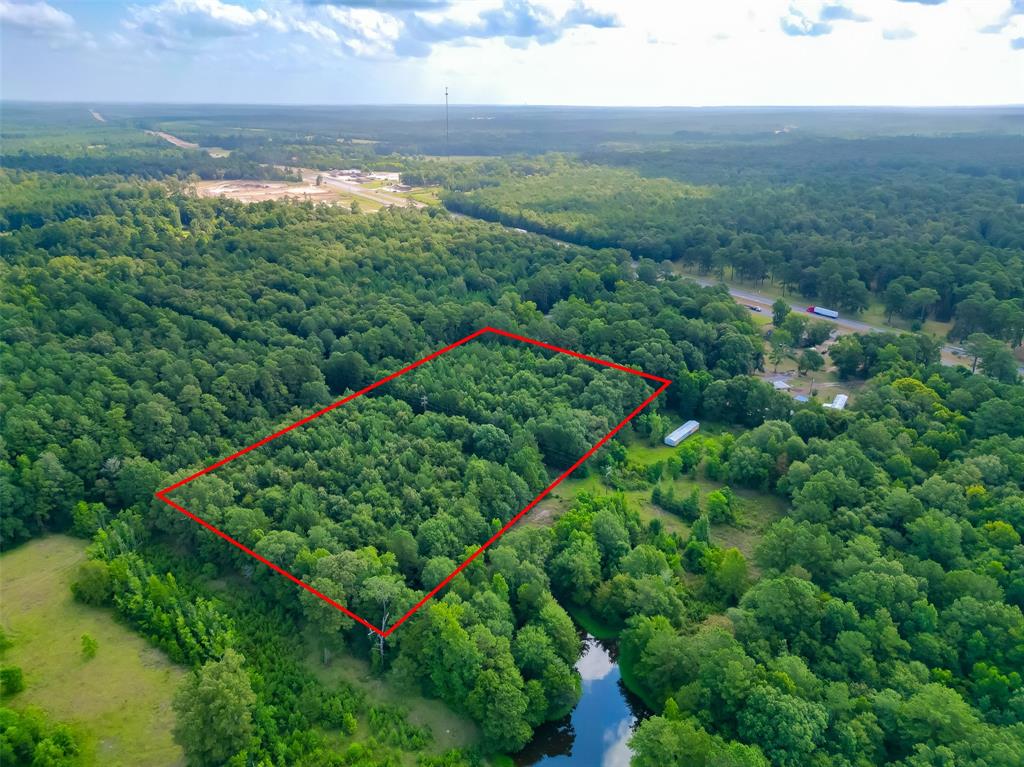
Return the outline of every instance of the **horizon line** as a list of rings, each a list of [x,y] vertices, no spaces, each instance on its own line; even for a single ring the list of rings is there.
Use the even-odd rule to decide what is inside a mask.
[[[876,104],[738,104],[703,105],[665,104],[658,105],[612,104],[508,103],[466,102],[450,104],[452,108],[524,108],[676,110],[710,111],[715,110],[881,110],[930,110],[947,109],[951,110],[1024,109],[1024,103],[956,104],[927,104],[923,105],[882,103]],[[231,101],[169,101],[78,99],[72,100],[52,99],[0,98],[0,104],[67,105],[186,106],[279,107],[283,108],[322,107],[380,108],[444,106],[442,102],[269,102]]]

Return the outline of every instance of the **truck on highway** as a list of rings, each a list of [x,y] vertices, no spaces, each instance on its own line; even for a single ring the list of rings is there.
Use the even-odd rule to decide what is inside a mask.
[[[833,319],[838,319],[839,315],[837,311],[823,307],[813,305],[806,308],[806,312]]]

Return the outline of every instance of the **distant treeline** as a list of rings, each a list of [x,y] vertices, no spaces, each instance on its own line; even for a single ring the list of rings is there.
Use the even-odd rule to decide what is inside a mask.
[[[101,153],[72,156],[22,151],[0,157],[0,167],[18,170],[73,174],[79,176],[93,176],[115,174],[153,179],[171,176],[183,178],[194,175],[204,180],[223,179],[287,180],[295,177],[272,166],[249,159],[236,157],[214,158],[204,152],[193,150],[166,149],[162,150],[132,150],[110,154]]]

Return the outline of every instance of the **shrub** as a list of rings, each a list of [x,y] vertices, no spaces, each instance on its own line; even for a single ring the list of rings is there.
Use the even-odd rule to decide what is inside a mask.
[[[95,657],[98,648],[98,644],[97,640],[87,633],[86,633],[81,636],[81,648],[83,659],[89,660]]]
[[[407,751],[419,751],[431,743],[432,737],[430,730],[409,723],[407,719],[407,712],[399,708],[385,705],[371,707],[369,711],[369,722],[371,731],[375,737],[383,742],[400,748]]]
[[[112,596],[112,583],[108,564],[100,560],[90,560],[81,564],[71,587],[72,592],[77,600],[89,605],[102,605],[108,603]]]
[[[24,681],[22,669],[16,666],[5,666],[0,671],[0,692],[5,695],[12,695],[24,690]]]

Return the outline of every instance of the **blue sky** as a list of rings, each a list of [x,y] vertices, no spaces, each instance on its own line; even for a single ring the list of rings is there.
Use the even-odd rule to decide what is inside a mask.
[[[7,99],[102,101],[292,103],[436,103],[446,84],[461,103],[636,105],[964,105],[1024,103],[1024,0],[859,0],[816,2],[801,0],[353,0],[0,0],[1,96]]]

